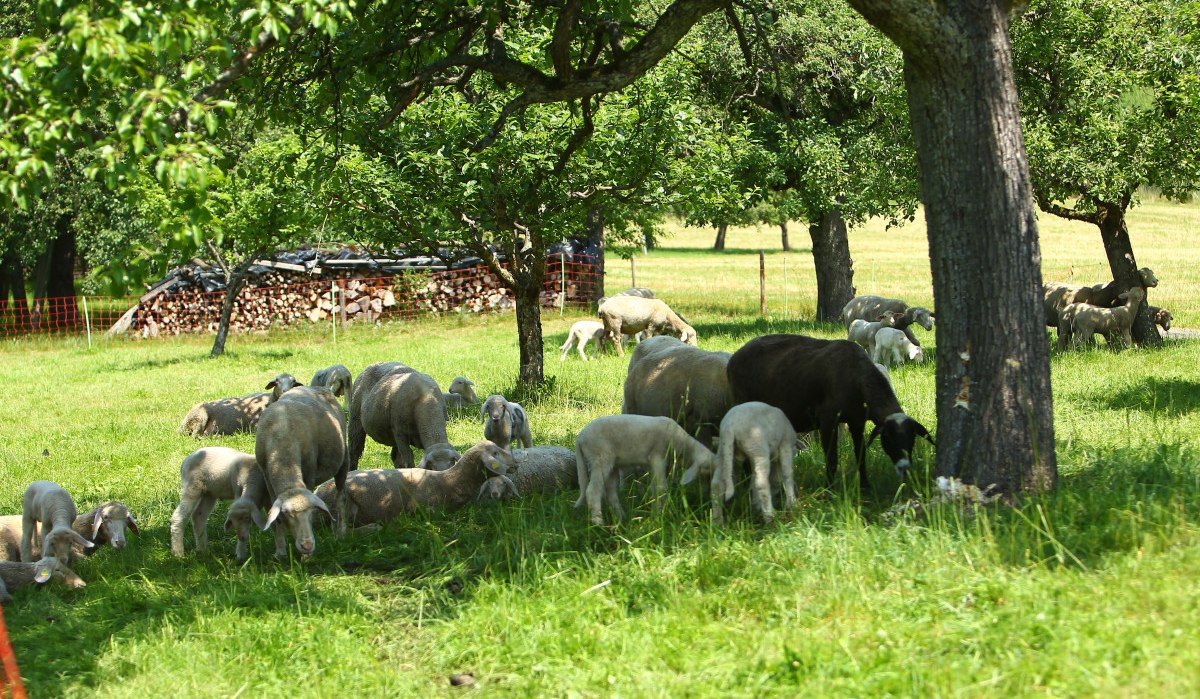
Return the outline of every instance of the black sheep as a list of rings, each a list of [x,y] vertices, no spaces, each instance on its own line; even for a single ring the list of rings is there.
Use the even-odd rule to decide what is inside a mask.
[[[852,439],[860,477],[860,488],[867,489],[863,433],[867,418],[876,423],[867,444],[879,435],[883,449],[903,476],[911,465],[911,453],[917,435],[933,441],[925,427],[904,413],[887,378],[878,370],[862,348],[847,340],[825,340],[792,334],[776,334],[759,337],[747,343],[732,355],[726,370],[734,403],[761,401],[779,408],[785,413],[798,433],[818,429],[826,459],[827,477],[831,485],[837,469],[837,424],[845,423]]]

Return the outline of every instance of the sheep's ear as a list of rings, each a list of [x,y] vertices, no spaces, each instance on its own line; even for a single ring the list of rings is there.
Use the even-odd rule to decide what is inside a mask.
[[[511,493],[513,497],[520,498],[520,493],[515,484],[507,475],[500,476],[504,483],[505,489]]]
[[[480,413],[482,421],[486,422],[487,418],[487,403],[486,401],[481,405],[481,409]]]
[[[271,380],[267,385],[266,383],[265,389],[273,389],[275,388],[277,384],[275,380]]]
[[[267,520],[262,528],[264,531],[270,528],[275,522],[281,513],[281,504],[280,500],[276,499],[269,511]]]
[[[71,530],[71,536],[77,543],[85,548],[94,548],[95,544],[91,541],[79,534],[73,530]]]
[[[256,506],[251,509],[250,517],[253,523],[261,529],[265,529],[266,527],[262,514],[259,508]]]
[[[93,541],[99,536],[101,527],[103,523],[103,507],[97,509],[96,513],[93,519],[92,526],[92,533],[91,537]]]
[[[225,531],[229,531],[232,528],[233,524],[232,520],[228,517],[225,519],[223,527]]]
[[[314,494],[312,494],[309,499],[313,506],[323,511],[331,517],[333,517],[332,513],[325,502],[318,496]]]
[[[686,469],[681,478],[681,485],[687,486],[695,480],[699,474],[699,465],[694,464]]]
[[[881,433],[882,425],[877,424],[873,429],[869,436],[865,446],[869,446],[879,435]]]
[[[127,520],[127,524],[133,534],[140,536],[140,531],[134,516],[132,512],[128,512]]]
[[[35,563],[34,583],[43,584],[47,582],[51,579],[53,572],[53,566],[45,561],[43,560]]]

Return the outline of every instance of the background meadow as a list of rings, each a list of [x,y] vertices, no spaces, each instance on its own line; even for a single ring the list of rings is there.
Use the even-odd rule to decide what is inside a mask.
[[[343,362],[356,374],[373,361],[402,361],[434,376],[444,387],[456,374],[473,378],[481,395],[512,392],[518,365],[512,313],[340,330],[335,345],[327,327],[232,337],[226,357],[207,359],[211,338],[100,342],[90,351],[82,340],[7,342],[3,355],[13,389],[0,407],[0,513],[19,513],[21,491],[34,478],[54,480],[69,488],[81,510],[117,498],[135,510],[144,533],[124,551],[105,550],[75,566],[88,588],[22,590],[4,613],[31,696],[331,696],[350,689],[363,696],[427,696],[462,692],[446,682],[452,673],[473,672],[488,694],[523,696],[1009,695],[1200,695],[1200,602],[1195,581],[1200,578],[1200,342],[1171,338],[1163,349],[1052,353],[1060,487],[1055,493],[973,517],[935,508],[918,520],[884,516],[898,499],[908,497],[877,446],[868,451],[873,489],[860,499],[854,479],[826,490],[819,455],[798,455],[799,506],[769,527],[759,525],[740,490],[725,530],[710,527],[704,493],[675,488],[665,513],[656,517],[635,487],[624,492],[631,518],[613,529],[589,528],[572,492],[395,521],[376,533],[336,540],[325,530],[310,561],[275,561],[270,535],[256,535],[247,565],[233,562],[234,540],[222,532],[223,505],[210,517],[210,552],[181,559],[169,554],[168,522],[179,495],[179,461],[200,445],[223,444],[253,452],[252,434],[198,441],[175,433],[184,414],[195,402],[257,391],[278,372],[289,371],[305,381],[320,367]],[[813,324],[815,285],[805,229],[792,224],[793,253],[779,252],[778,228],[731,228],[725,253],[710,252],[713,231],[673,227],[657,249],[637,258],[637,283],[652,288],[697,327],[704,349],[731,351],[767,331],[842,336],[840,326]],[[524,396],[536,443],[571,446],[579,429],[593,417],[619,412],[626,360],[558,361],[558,347],[578,312],[544,311],[548,386],[541,394]],[[1161,281],[1151,301],[1173,311],[1178,327],[1199,327],[1200,207],[1151,201],[1133,211],[1129,225],[1140,265],[1153,267]],[[892,230],[876,222],[850,233],[858,289],[932,305],[924,230],[920,222]],[[1044,278],[1092,283],[1109,276],[1096,230],[1041,217]],[[894,369],[893,382],[906,411],[933,427],[933,366]],[[476,410],[453,413],[449,438],[462,447],[482,437]],[[630,286],[630,263],[613,255],[606,263],[610,293]],[[758,316],[758,250],[766,250],[767,314]],[[368,440],[362,468],[388,467],[387,449]],[[918,473],[931,467],[934,453],[925,445],[917,451]],[[853,474],[845,443],[839,474]]]

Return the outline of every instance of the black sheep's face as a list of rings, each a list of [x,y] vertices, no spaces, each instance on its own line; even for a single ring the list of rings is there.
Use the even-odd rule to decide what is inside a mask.
[[[899,474],[904,476],[911,467],[911,457],[914,444],[917,436],[928,437],[928,430],[914,419],[902,413],[895,413],[884,420],[883,424],[879,426],[882,449],[893,462]]]

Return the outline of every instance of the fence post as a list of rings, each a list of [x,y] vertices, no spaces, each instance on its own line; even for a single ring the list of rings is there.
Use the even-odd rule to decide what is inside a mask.
[[[782,254],[783,272],[783,283],[784,301],[783,305],[784,309],[784,316],[786,320],[788,312],[788,288],[787,265],[787,254],[786,252]]]
[[[759,256],[760,268],[760,316],[765,316],[765,257],[764,252],[760,250]]]
[[[564,315],[566,300],[565,288],[566,286],[566,255],[564,251],[561,260],[560,297],[560,316]]]
[[[88,350],[92,350],[92,335],[90,325],[90,315],[86,296],[83,296],[82,299],[85,318],[85,324],[87,335]]]
[[[336,347],[337,342],[337,315],[333,313],[330,314],[333,334],[333,342]],[[331,281],[331,311],[333,303],[336,302],[338,286],[336,281]]]
[[[631,287],[637,287],[636,274],[636,258],[631,256],[630,260],[631,264]]]

